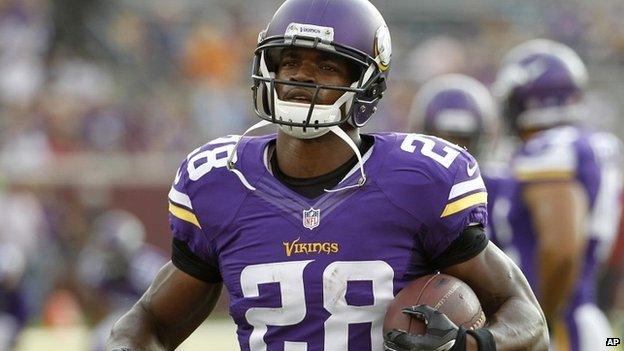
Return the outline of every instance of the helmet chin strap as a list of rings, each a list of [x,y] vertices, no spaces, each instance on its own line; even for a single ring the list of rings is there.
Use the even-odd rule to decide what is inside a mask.
[[[351,138],[347,134],[347,133],[338,126],[328,127],[330,131],[342,139],[352,150],[355,154],[358,160],[358,164],[361,175],[356,184],[346,186],[335,189],[324,189],[325,192],[332,193],[347,190],[349,189],[363,187],[367,179],[364,170],[363,162],[361,154],[358,147]]]
[[[256,188],[250,184],[241,171],[235,168],[235,166],[237,159],[236,155],[240,142],[244,136],[253,131],[264,127],[273,124],[272,122],[263,120],[253,125],[243,133],[234,146],[232,152],[228,158],[227,163],[227,169],[235,174],[246,188],[252,191],[256,191]]]
[[[367,179],[364,170],[362,156],[357,146],[351,138],[347,134],[347,133],[338,126],[329,127],[329,131],[333,133],[343,140],[354,152],[358,160],[358,164],[361,175],[356,184],[346,186],[335,189],[324,189],[324,191],[330,193],[342,191],[354,188],[362,187],[366,182]],[[243,133],[235,145],[227,161],[227,169],[235,174],[246,188],[252,191],[256,191],[256,188],[250,184],[242,172],[235,167],[237,159],[237,152],[239,144],[243,137],[253,131],[273,124],[271,121],[262,120],[252,126]]]

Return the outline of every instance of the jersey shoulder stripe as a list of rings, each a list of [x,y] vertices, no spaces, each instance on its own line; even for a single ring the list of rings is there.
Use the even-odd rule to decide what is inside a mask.
[[[467,194],[476,190],[486,189],[485,184],[481,176],[476,177],[476,178],[458,183],[452,186],[451,190],[449,194],[448,200],[452,200],[459,197]]]
[[[466,196],[460,199],[447,204],[444,209],[443,213],[441,214],[441,218],[447,217],[477,205],[487,205],[487,192],[483,191],[470,195]]]
[[[175,217],[182,220],[192,224],[196,226],[197,228],[201,229],[201,226],[195,214],[192,212],[188,210],[181,207],[177,206],[171,202],[169,204],[169,212]]]
[[[525,182],[531,182],[565,180],[573,179],[576,175],[579,161],[578,148],[578,143],[582,136],[580,132],[572,127],[560,127],[539,133],[526,143],[519,151],[514,158],[513,163],[513,171],[518,180]]]
[[[184,206],[192,211],[193,207],[189,196],[176,189],[175,190],[175,186],[172,186],[168,195],[168,197],[169,201],[175,204]]]
[[[530,172],[517,172],[516,176],[520,181],[525,182],[547,181],[556,180],[570,180],[575,178],[575,172],[571,170],[561,169],[562,170],[553,169],[551,170],[546,170]]]

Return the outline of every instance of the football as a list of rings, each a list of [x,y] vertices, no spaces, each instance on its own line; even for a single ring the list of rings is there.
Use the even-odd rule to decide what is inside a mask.
[[[393,329],[408,331],[409,333],[421,335],[425,333],[425,323],[401,312],[403,308],[422,304],[430,306],[443,313],[458,326],[462,326],[468,329],[476,329],[485,326],[486,318],[476,294],[466,283],[452,276],[441,274],[434,274],[421,277],[411,282],[398,294],[390,305],[386,313],[383,328],[385,333]]]

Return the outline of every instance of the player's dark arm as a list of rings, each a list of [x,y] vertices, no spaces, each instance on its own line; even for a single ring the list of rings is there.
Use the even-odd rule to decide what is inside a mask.
[[[586,194],[578,183],[574,181],[558,183],[542,183],[526,185],[523,191],[523,196],[531,215],[538,238],[537,252],[538,280],[539,286],[536,293],[547,319],[553,321],[569,299],[581,268],[582,257],[585,247],[585,229],[588,207],[588,202]]]
[[[123,347],[138,351],[150,351],[173,350],[183,342],[208,316],[213,309],[220,295],[222,284],[218,283],[211,284],[197,279],[181,271],[169,262],[160,271],[148,290],[129,312],[124,315],[114,326],[106,347],[107,351]]]
[[[548,334],[545,319],[538,303],[525,277],[518,267],[499,249],[490,242],[487,247],[479,254],[473,258],[461,263],[443,269],[444,273],[455,276],[469,284],[478,296],[489,322],[487,329],[492,333],[498,350],[548,350]],[[467,350],[476,350],[476,344],[470,336],[467,343]]]

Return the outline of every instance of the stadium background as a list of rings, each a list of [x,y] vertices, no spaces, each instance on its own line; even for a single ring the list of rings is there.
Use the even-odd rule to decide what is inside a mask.
[[[148,242],[168,253],[170,240],[166,211],[166,195],[179,161],[192,149],[212,138],[244,131],[255,119],[251,108],[250,67],[257,36],[281,1],[271,0],[0,0],[0,205],[0,240],[18,241],[27,251],[26,289],[31,322],[19,340],[17,350],[87,350],[92,311],[98,306],[78,302],[82,284],[76,278],[81,250],[88,245],[98,217],[118,208],[134,214],[145,226]],[[573,1],[569,0],[373,0],[387,19],[393,36],[393,66],[389,91],[368,130],[406,130],[410,123],[407,118],[412,98],[421,83],[433,75],[451,72],[468,73],[489,84],[495,77],[497,64],[506,50],[528,38],[545,37],[564,42],[579,52],[589,67],[591,83],[589,98],[591,109],[590,121],[624,136],[624,26],[624,2],[620,0]],[[222,301],[216,314],[180,350],[236,350],[234,330]]]

